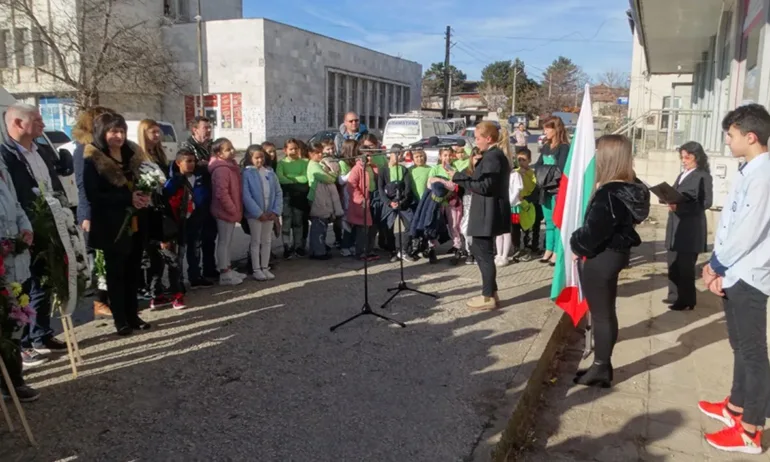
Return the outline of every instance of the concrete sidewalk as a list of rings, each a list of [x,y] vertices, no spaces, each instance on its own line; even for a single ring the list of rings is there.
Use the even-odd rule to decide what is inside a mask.
[[[529,450],[519,455],[521,461],[689,461],[770,460],[768,452],[758,456],[732,455],[715,450],[704,441],[703,433],[719,430],[721,424],[701,414],[696,406],[699,399],[721,400],[730,393],[733,362],[720,300],[699,284],[698,306],[691,312],[672,312],[662,302],[666,295],[665,229],[659,225],[655,230],[644,230],[645,243],[632,261],[633,267],[623,272],[618,302],[620,328],[619,341],[614,352],[615,382],[612,389],[606,390],[577,386],[572,383],[575,371],[590,364],[592,356],[581,363],[583,336],[576,332],[562,355],[536,417],[536,425]],[[763,445],[767,449],[770,438],[767,434]]]

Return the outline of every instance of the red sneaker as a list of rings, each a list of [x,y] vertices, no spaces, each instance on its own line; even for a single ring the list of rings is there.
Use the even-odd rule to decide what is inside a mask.
[[[706,415],[723,423],[728,427],[732,427],[736,425],[737,419],[728,411],[727,407],[729,400],[729,396],[723,401],[714,403],[706,401],[700,401],[698,404],[700,411]]]
[[[175,295],[172,304],[172,308],[176,310],[181,310],[186,308],[186,305],[184,301],[184,295],[180,293]]]
[[[725,428],[718,432],[705,435],[706,441],[713,447],[723,451],[757,455],[762,453],[761,443],[762,437],[762,430],[758,428],[753,438],[749,436],[742,426],[740,418],[735,418],[736,423],[734,426]]]

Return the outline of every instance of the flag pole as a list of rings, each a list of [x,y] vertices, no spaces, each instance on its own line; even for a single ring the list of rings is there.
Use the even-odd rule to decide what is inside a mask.
[[[585,343],[582,358],[585,359],[589,357],[592,353],[594,344],[592,320],[590,309],[586,314],[586,319],[584,338]],[[575,260],[573,269],[575,268],[578,276],[576,279],[578,291],[578,300],[582,302],[584,298],[582,290],[582,285],[580,281],[580,277],[582,273],[582,262]]]

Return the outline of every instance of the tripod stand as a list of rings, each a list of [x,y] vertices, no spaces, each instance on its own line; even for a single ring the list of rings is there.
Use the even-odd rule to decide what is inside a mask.
[[[396,219],[398,223],[399,242],[400,252],[399,256],[400,274],[400,281],[396,287],[388,288],[387,291],[393,293],[380,307],[384,308],[397,296],[404,291],[412,292],[437,299],[438,295],[421,291],[413,288],[410,288],[405,281],[404,274],[404,243],[402,225],[402,221],[399,213],[397,212]],[[399,185],[396,192],[396,201],[399,205],[397,211],[400,211],[401,205],[401,193],[402,185]],[[396,182],[400,183],[402,181],[401,174],[401,165],[397,163],[396,175],[397,173]]]
[[[371,315],[397,325],[403,328],[407,327],[404,323],[400,322],[381,314],[374,312],[369,304],[368,279],[368,255],[364,255],[364,301],[360,312],[337,324],[331,327],[329,331],[333,332],[338,328],[364,315]],[[369,227],[367,217],[367,208],[370,195],[365,193],[362,206],[364,221],[364,239],[366,243],[366,251],[369,252]],[[362,160],[365,164],[361,182],[368,193],[368,183],[366,180],[366,165],[368,162],[365,156]]]

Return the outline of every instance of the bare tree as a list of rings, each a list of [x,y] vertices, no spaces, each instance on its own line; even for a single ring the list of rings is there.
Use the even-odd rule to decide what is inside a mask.
[[[494,112],[502,109],[502,114],[504,115],[510,112],[509,98],[505,94],[503,88],[488,84],[484,84],[479,89],[479,93],[483,102],[486,104],[488,110]]]
[[[610,88],[610,89],[627,90],[629,87],[629,75],[628,73],[611,69],[598,75],[597,82]]]
[[[172,55],[163,45],[160,27],[160,18],[147,16],[138,20],[137,11],[152,11],[136,7],[136,3],[123,0],[77,0],[73,2],[50,1],[51,10],[40,9],[41,3],[30,0],[0,0],[0,10],[7,13],[14,39],[16,56],[31,55],[31,59],[26,59],[24,65],[51,79],[62,92],[73,96],[78,109],[98,104],[100,93],[139,93],[158,96],[181,91],[185,83],[174,68]]]

